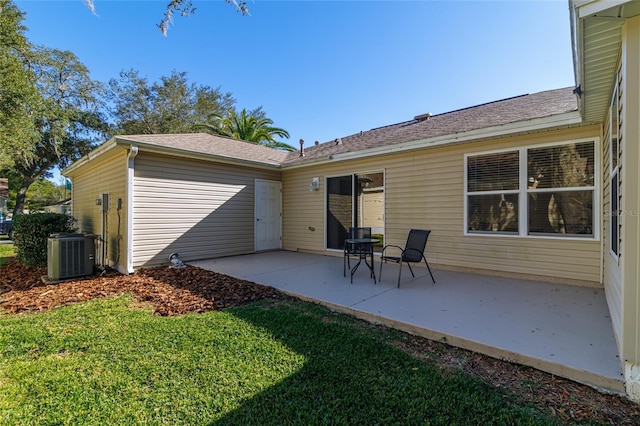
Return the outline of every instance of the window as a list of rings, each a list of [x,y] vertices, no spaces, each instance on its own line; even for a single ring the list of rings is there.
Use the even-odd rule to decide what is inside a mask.
[[[466,155],[466,232],[475,233],[529,236],[594,237],[595,145],[592,141],[522,148],[509,151]]]
[[[519,151],[496,153],[467,157],[467,176],[469,231],[513,233],[517,234],[519,229],[518,218],[519,184]]]
[[[618,75],[614,89],[610,109],[609,133],[610,143],[610,210],[609,214],[610,220],[610,247],[612,255],[616,258],[620,255],[620,234],[619,230],[620,196],[619,186],[620,164],[620,143],[622,139],[620,132],[620,100],[619,79]]]

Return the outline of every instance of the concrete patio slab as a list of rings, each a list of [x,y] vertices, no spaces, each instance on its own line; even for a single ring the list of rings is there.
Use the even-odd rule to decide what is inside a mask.
[[[334,256],[277,251],[191,262],[192,265],[267,285],[303,299],[313,301],[369,321],[385,324],[399,329],[506,360],[513,361],[612,392],[624,392],[622,369],[603,290],[581,287],[433,269],[436,285],[432,282],[425,267],[413,267],[416,277],[412,277],[407,267],[403,269],[401,288],[396,288],[398,265],[385,263],[382,282],[374,283],[366,268],[360,268],[353,277],[353,285],[343,274],[343,258]],[[380,271],[376,262],[376,275]]]

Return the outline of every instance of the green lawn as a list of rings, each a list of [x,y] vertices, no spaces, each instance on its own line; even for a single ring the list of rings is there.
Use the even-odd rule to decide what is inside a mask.
[[[1,266],[7,262],[11,257],[15,256],[14,248],[14,244],[0,244],[0,266]],[[2,235],[0,237],[0,241],[4,240],[8,240],[8,236]]]
[[[263,302],[225,311],[166,318],[152,315],[151,310],[136,305],[129,296],[77,304],[44,313],[0,316],[0,425],[76,424],[166,424],[319,425],[427,424],[450,425],[557,424],[553,418],[484,383],[459,373],[438,370],[437,363],[413,358],[391,345],[392,340],[404,338],[402,333],[373,327],[347,316],[333,313],[317,305],[291,300],[273,306]]]

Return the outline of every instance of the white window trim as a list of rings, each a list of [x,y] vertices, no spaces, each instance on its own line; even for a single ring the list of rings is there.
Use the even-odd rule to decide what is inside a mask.
[[[620,211],[620,204],[619,200],[620,196],[619,176],[620,156],[619,128],[615,130],[615,137],[617,146],[616,153],[616,166],[613,165],[614,160],[613,145],[614,133],[613,124],[613,114],[616,114],[616,126],[619,126],[620,121],[619,112],[619,101],[618,97],[619,93],[618,78],[618,72],[616,74],[613,92],[610,104],[609,127],[609,185],[612,185],[615,177],[616,192],[618,199],[616,203],[618,212]],[[617,264],[619,264],[620,256],[620,222],[621,218],[619,214],[616,223],[618,228],[616,234],[618,240],[615,244],[618,252],[613,250],[612,229],[609,229],[609,249],[610,254]],[[613,228],[612,217],[612,189],[610,186],[609,191],[609,227]]]
[[[621,218],[619,214],[618,215],[616,223],[618,229],[616,233],[618,241],[616,243],[617,249],[617,253],[613,250],[612,229],[609,228],[610,249],[610,253],[613,259],[617,262],[619,262],[620,252],[620,246],[619,242],[620,236],[620,222]],[[619,173],[618,167],[615,167],[611,173],[609,179],[610,186],[613,182],[614,176],[616,180],[616,185],[618,185],[618,173]],[[609,226],[612,228],[613,224],[612,220],[613,214],[611,200],[612,202],[611,191],[610,187],[609,214],[610,215],[609,222]],[[617,206],[617,211],[621,211],[618,199]],[[619,185],[616,191],[619,199]]]
[[[541,239],[558,239],[564,241],[600,241],[600,218],[602,208],[600,198],[600,169],[601,148],[600,137],[585,138],[565,140],[539,144],[484,151],[464,153],[464,200],[463,204],[464,212],[463,235],[473,237],[516,238]],[[538,234],[528,235],[528,209],[522,207],[528,205],[528,193],[533,192],[544,192],[549,190],[541,189],[528,189],[527,174],[527,151],[531,149],[585,142],[594,142],[594,184],[588,187],[568,188],[553,188],[554,192],[561,191],[579,190],[583,191],[588,190],[593,190],[593,236],[568,236],[547,234],[543,235]],[[513,193],[519,193],[518,223],[519,227],[519,233],[483,232],[469,232],[468,196],[476,194],[493,194],[500,194]],[[468,190],[468,158],[477,156],[515,151],[519,151],[519,168],[520,190],[470,192]]]

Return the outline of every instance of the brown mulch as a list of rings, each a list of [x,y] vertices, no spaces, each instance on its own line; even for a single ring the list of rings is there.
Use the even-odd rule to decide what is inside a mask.
[[[0,269],[0,292],[2,300],[0,306],[4,312],[15,313],[27,311],[41,311],[68,304],[91,300],[97,298],[132,293],[135,299],[152,305],[156,314],[164,316],[180,315],[187,313],[199,313],[241,305],[261,299],[280,299],[284,295],[273,288],[190,266],[183,269],[171,268],[156,268],[142,269],[131,275],[124,275],[112,270],[89,277],[53,284],[46,284],[41,278],[47,274],[47,267],[28,269],[23,267],[13,258]]]
[[[47,273],[46,268],[26,269],[13,259],[0,268],[0,308],[3,313],[13,314],[31,311],[41,311],[64,305],[98,298],[131,293],[136,300],[151,304],[156,315],[169,316],[218,310],[259,300],[284,300],[287,296],[273,288],[190,266],[183,269],[164,268],[142,269],[129,276],[122,275],[114,271],[109,271],[89,277],[55,284],[46,284],[41,279]],[[436,359],[441,366],[452,371],[463,371],[478,377],[495,386],[517,394],[526,401],[541,408],[550,410],[562,423],[573,424],[581,422],[616,425],[640,425],[640,406],[623,397],[600,392],[590,387],[537,370],[457,348],[413,335],[407,335],[406,341],[394,343],[411,355],[429,360]]]

